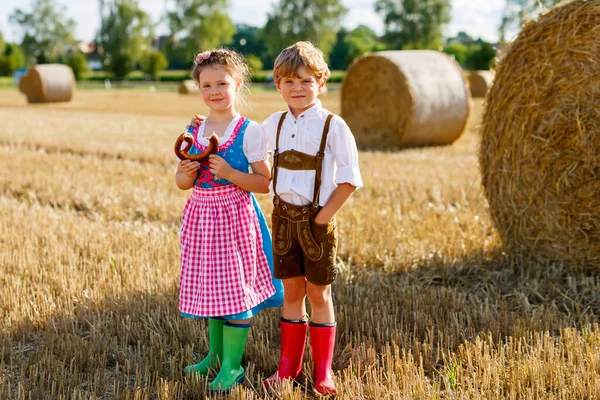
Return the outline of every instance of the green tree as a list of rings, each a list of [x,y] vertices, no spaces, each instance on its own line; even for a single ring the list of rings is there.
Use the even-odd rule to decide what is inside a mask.
[[[266,49],[266,44],[264,38],[261,34],[261,29],[257,27],[244,24],[239,24],[235,26],[236,30],[231,42],[228,46],[238,52],[248,56],[253,55],[261,58],[262,63],[262,57],[265,53]]]
[[[354,59],[368,52],[384,50],[384,46],[380,43],[376,33],[370,27],[361,25],[349,32],[342,28],[338,33],[336,42],[332,50],[329,58],[331,68],[337,70],[345,70]]]
[[[25,59],[23,53],[21,49],[17,44],[13,43],[7,43],[4,47],[4,51],[0,55],[0,75],[11,75],[15,71],[25,66]]]
[[[469,47],[466,45],[459,42],[455,42],[446,45],[443,49],[444,53],[454,56],[455,60],[464,68],[467,55],[469,52]]]
[[[112,73],[115,79],[122,80],[134,69],[142,53],[149,48],[153,29],[152,24],[147,14],[139,8],[137,0],[99,0],[100,8],[101,25],[97,37],[98,51],[108,71]]]
[[[66,7],[57,3],[55,0],[34,0],[31,10],[28,12],[21,9],[17,9],[10,16],[10,21],[19,26],[22,35],[21,46],[27,58],[32,61],[39,63],[50,62],[60,55],[66,54],[68,50],[75,42],[74,38],[75,20],[66,17]]]
[[[496,54],[496,51],[490,43],[480,40],[476,44],[469,46],[468,51],[465,57],[464,67],[469,70],[488,70]]]
[[[336,34],[338,30],[343,16],[347,11],[340,0],[280,0],[274,6],[273,11],[268,15],[268,19],[263,31],[263,37],[266,43],[267,63],[270,67],[278,53],[284,48],[300,40],[306,40],[310,41],[320,48],[326,55],[330,53],[336,40]]]
[[[253,54],[247,55],[247,59],[248,65],[253,74],[255,74],[263,69],[264,65],[259,57]]]
[[[384,17],[385,34],[384,39],[391,49],[438,49],[442,47],[442,28],[450,22],[451,0],[377,0],[375,4],[375,10]]]
[[[517,29],[528,19],[535,17],[535,15],[544,10],[550,8],[564,0],[505,0],[505,7],[499,29],[500,42],[504,42],[508,32],[513,29]]]
[[[0,54],[4,54],[3,53],[6,47],[6,41],[5,43],[4,38],[2,33],[0,30]]]
[[[186,55],[186,50],[181,42],[174,36],[169,36],[165,42],[161,50],[165,56],[168,62],[168,69],[178,69],[178,70],[190,68],[191,58]]]
[[[81,80],[85,73],[89,71],[87,64],[87,58],[83,53],[78,51],[70,55],[67,59],[66,64],[70,66],[73,71],[76,80]]]
[[[180,46],[183,50],[188,61],[188,67],[191,62],[193,55],[201,51],[218,47],[231,42],[235,29],[233,23],[227,14],[226,9],[228,5],[228,0],[174,0],[174,9],[166,14],[172,38],[180,38]]]
[[[151,80],[156,81],[160,72],[164,70],[168,66],[168,62],[166,58],[162,52],[158,51],[152,51],[144,54],[140,61],[141,70],[146,74],[150,76]]]
[[[349,33],[349,38],[351,50],[349,56],[349,63],[356,58],[367,52],[380,51],[384,49],[384,45],[380,42],[376,33],[369,27],[365,25],[360,25]]]
[[[348,60],[350,57],[350,44],[348,38],[348,32],[344,27],[337,32],[336,37],[337,35],[336,41],[329,56],[329,65],[331,69],[338,70],[345,70],[348,65]]]

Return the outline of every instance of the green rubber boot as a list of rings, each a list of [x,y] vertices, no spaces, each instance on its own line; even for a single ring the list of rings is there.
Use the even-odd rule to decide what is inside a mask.
[[[212,392],[224,393],[229,391],[236,385],[243,382],[245,378],[245,370],[241,365],[241,361],[249,332],[250,324],[235,324],[225,323],[223,330],[223,341],[224,345],[223,352],[223,359],[221,369],[214,381],[209,386],[209,390]]]
[[[223,359],[223,330],[226,320],[210,318],[208,320],[209,344],[209,351],[206,357],[198,364],[188,366],[184,368],[184,375],[191,377],[197,374],[200,375],[207,375],[211,369],[215,369],[218,365],[218,361]]]

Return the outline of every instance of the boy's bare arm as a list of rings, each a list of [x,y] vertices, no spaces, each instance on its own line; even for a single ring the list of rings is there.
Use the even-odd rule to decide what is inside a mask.
[[[343,206],[351,196],[356,189],[356,187],[348,183],[340,183],[334,191],[330,199],[326,204],[316,216],[314,221],[319,224],[325,224],[332,220],[337,213]]]

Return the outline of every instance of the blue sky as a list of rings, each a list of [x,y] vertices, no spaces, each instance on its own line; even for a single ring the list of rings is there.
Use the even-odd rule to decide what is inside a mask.
[[[475,37],[480,37],[488,41],[496,41],[498,37],[498,27],[505,0],[453,0],[452,19],[445,33],[450,37],[460,31],[464,31]],[[92,39],[99,26],[98,9],[98,0],[57,0],[61,3],[67,5],[67,14],[78,22],[76,33],[78,39],[88,41]],[[245,23],[261,27],[266,21],[268,12],[272,10],[277,0],[231,0],[230,15],[234,23]],[[383,24],[382,19],[374,10],[374,0],[342,0],[349,11],[343,22],[344,26],[351,29],[360,24],[366,24],[379,33],[383,33]],[[0,29],[7,40],[12,41],[16,39],[14,27],[9,24],[8,17],[17,7],[29,11],[32,0],[0,0]],[[168,0],[138,0],[141,8],[150,14],[155,21],[164,13],[169,2]]]

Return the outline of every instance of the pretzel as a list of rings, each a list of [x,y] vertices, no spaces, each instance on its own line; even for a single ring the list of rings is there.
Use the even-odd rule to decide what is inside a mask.
[[[174,148],[175,153],[180,160],[186,159],[188,160],[201,162],[206,160],[210,154],[216,154],[218,150],[219,144],[219,138],[214,132],[209,139],[209,144],[203,152],[199,154],[189,154],[188,152],[194,142],[194,137],[189,132],[183,132],[177,139],[175,143]],[[182,150],[181,146],[184,141],[186,144]]]

